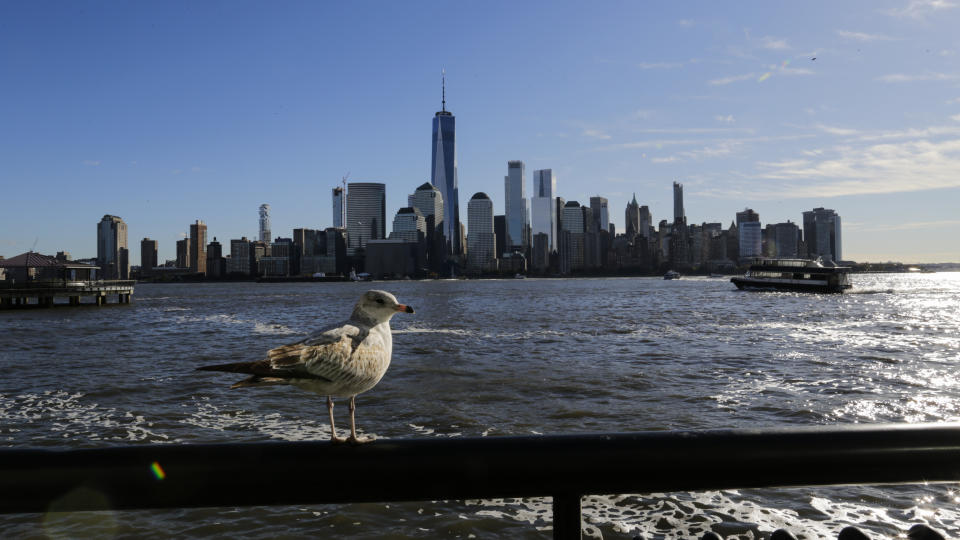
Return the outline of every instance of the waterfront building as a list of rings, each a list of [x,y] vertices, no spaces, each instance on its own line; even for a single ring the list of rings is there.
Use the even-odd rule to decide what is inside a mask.
[[[438,224],[442,224],[447,254],[461,256],[463,247],[460,243],[460,228],[455,127],[455,118],[453,114],[445,109],[445,76],[442,91],[442,110],[436,113],[433,119],[431,149],[432,154],[431,173],[431,182],[441,193],[443,204],[443,220],[437,220]]]
[[[821,257],[826,261],[842,261],[841,224],[841,217],[833,210],[820,207],[803,213],[803,239],[807,246],[808,256],[812,258]]]
[[[495,244],[495,252],[498,258],[502,257],[507,253],[506,228],[506,219],[505,215],[494,215],[494,222]]]
[[[342,228],[346,226],[346,215],[347,211],[346,194],[343,187],[338,186],[338,187],[333,188],[332,193],[333,227]]]
[[[512,160],[507,162],[508,172],[504,178],[505,200],[505,212],[507,228],[507,250],[516,251],[526,252],[525,227],[529,225],[527,205],[524,186],[525,166],[524,162],[519,160]]]
[[[141,242],[140,247],[141,257],[140,272],[141,278],[150,276],[153,269],[158,266],[158,241],[150,239],[145,237]]]
[[[542,273],[549,271],[551,249],[549,236],[545,233],[538,233],[534,235],[532,244],[530,265],[532,270]]]
[[[259,241],[269,244],[271,241],[270,204],[262,204],[259,208]]]
[[[292,255],[294,251],[292,239],[286,238],[278,238],[270,244],[269,254],[261,257],[259,261],[261,275],[272,277],[285,277],[290,275],[291,268],[290,261]]]
[[[330,227],[324,230],[324,235],[325,239],[322,251],[321,267],[320,271],[327,273],[336,273],[346,276],[350,271],[349,261],[346,255],[347,243],[347,234],[346,229]]]
[[[561,251],[560,255],[561,259],[566,262],[562,265],[572,271],[579,270],[584,267],[584,244],[585,222],[583,209],[578,201],[570,201],[565,204],[562,215],[562,230],[568,233],[568,244],[566,251]]]
[[[352,256],[356,254],[357,250],[365,247],[368,241],[372,239],[382,239],[386,238],[385,225],[386,218],[385,195],[385,184],[369,182],[356,182],[348,184],[347,203],[347,219],[348,255]]]
[[[673,181],[673,194],[674,212],[673,217],[675,223],[682,219],[685,220],[685,214],[683,200],[683,185]]]
[[[440,191],[436,187],[429,183],[424,183],[416,189],[414,193],[408,196],[408,206],[416,209],[425,219],[433,222],[435,227],[442,224],[444,211],[443,197]]]
[[[554,197],[555,203],[557,224],[556,225],[557,235],[559,236],[560,232],[562,228],[563,219],[562,215],[563,213],[563,209],[566,203],[565,199],[559,196]],[[559,252],[559,242],[555,240],[555,244],[554,249]]]
[[[105,215],[97,225],[97,264],[100,268],[101,279],[129,279],[129,255],[127,239],[127,225],[119,216]]]
[[[759,215],[751,209],[747,208],[745,210],[736,213],[736,223],[738,232],[739,258],[742,260],[762,256],[762,236]]]
[[[223,256],[222,250],[222,246],[217,240],[215,236],[213,240],[207,245],[206,254],[206,275],[211,278],[221,278],[226,276],[226,260]]]
[[[798,226],[788,220],[786,223],[778,223],[768,227],[770,232],[767,237],[767,242],[772,248],[768,249],[768,253],[774,257],[779,258],[796,258],[800,256],[798,248],[800,234],[800,230]]]
[[[444,205],[442,193],[429,182],[425,183],[418,187],[414,193],[408,196],[408,206],[416,209],[423,216],[425,221],[427,250],[426,255],[427,259],[426,266],[435,272],[441,273],[445,270],[447,255],[447,243],[445,239],[443,228]]]
[[[251,252],[251,241],[245,236],[240,239],[230,239],[230,257],[227,270],[229,274],[239,274],[247,276],[252,275],[251,268],[252,261]]]
[[[394,219],[390,239],[402,239],[419,243],[425,241],[427,231],[426,226],[426,221],[421,213],[416,208],[410,207],[405,207],[399,209]]]
[[[482,192],[473,195],[468,204],[467,267],[473,271],[480,272],[492,270],[496,265],[496,243],[494,235],[494,223],[493,204],[488,195]]]
[[[555,249],[557,230],[557,209],[554,198],[556,193],[556,178],[551,169],[534,170],[533,177],[533,192],[531,200],[531,234],[534,238],[541,233],[548,235],[548,249],[551,251]]]
[[[262,276],[265,275],[265,268],[261,261],[266,257],[270,256],[271,252],[271,244],[257,240],[250,242],[250,262],[252,275]]]
[[[599,196],[590,197],[590,207],[592,214],[593,223],[597,232],[602,231],[607,231],[610,225],[608,204],[608,200],[606,198]]]
[[[365,269],[370,275],[376,278],[396,278],[419,275],[424,262],[422,244],[398,238],[390,239],[371,239],[366,243]]]
[[[192,273],[197,273],[206,274],[206,257],[207,235],[207,227],[199,218],[195,223],[190,225],[190,269]]]
[[[625,214],[625,225],[626,235],[630,237],[644,234],[644,229],[641,228],[640,217],[640,207],[634,192],[632,200],[627,203]]]
[[[176,244],[176,267],[182,269],[189,269],[191,266],[191,239],[188,237],[177,241]]]

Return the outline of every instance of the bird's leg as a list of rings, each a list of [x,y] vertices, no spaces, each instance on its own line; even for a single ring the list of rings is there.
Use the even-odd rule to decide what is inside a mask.
[[[350,436],[347,440],[353,444],[360,444],[372,441],[372,439],[367,437],[362,438],[357,436],[355,422],[355,411],[356,407],[355,402],[355,396],[351,396],[348,407],[350,414]]]
[[[334,443],[342,443],[346,441],[346,439],[338,437],[336,433],[334,421],[334,415],[333,411],[334,407],[334,403],[332,397],[328,396],[327,401],[327,406],[329,415],[331,436],[331,441]]]

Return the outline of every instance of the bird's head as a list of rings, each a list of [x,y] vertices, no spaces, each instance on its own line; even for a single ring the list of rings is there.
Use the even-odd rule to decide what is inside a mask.
[[[354,308],[354,316],[359,316],[377,323],[389,321],[392,316],[398,312],[407,313],[415,313],[412,307],[399,303],[394,295],[388,292],[379,290],[370,290],[363,295]]]

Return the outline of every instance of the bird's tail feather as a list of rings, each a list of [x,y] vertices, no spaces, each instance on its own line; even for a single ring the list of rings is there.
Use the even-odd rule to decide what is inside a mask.
[[[248,378],[231,385],[231,389],[256,386],[266,386],[280,384],[286,384],[287,382],[285,379],[273,377],[265,377],[254,375]]]
[[[229,372],[240,373],[253,373],[253,364],[256,362],[240,362],[234,363],[204,366],[196,368],[196,370]]]

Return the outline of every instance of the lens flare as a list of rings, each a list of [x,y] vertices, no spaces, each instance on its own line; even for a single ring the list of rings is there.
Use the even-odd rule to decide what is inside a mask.
[[[151,470],[156,478],[161,481],[165,479],[166,475],[165,472],[157,461],[154,461],[150,466]]]
[[[757,82],[763,82],[770,77],[772,73],[770,72],[766,72],[758,78]]]

